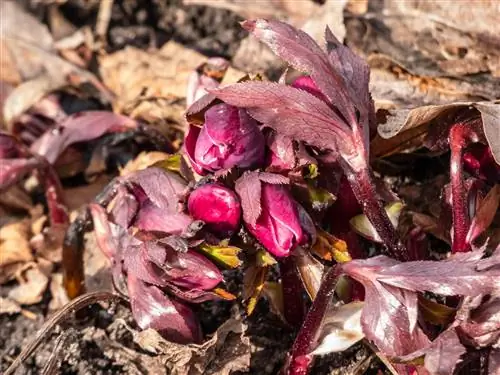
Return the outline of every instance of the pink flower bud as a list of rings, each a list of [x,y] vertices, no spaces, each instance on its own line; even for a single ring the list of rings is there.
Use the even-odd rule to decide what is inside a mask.
[[[265,183],[262,183],[261,208],[261,213],[254,226],[247,222],[248,229],[265,248],[274,255],[280,257],[288,256],[291,251],[298,245],[303,245],[313,238],[314,233],[309,234],[306,230],[313,230],[312,220],[293,198],[289,192],[284,186]]]
[[[234,167],[245,168],[262,163],[264,156],[265,139],[258,127],[257,122],[248,115],[245,110],[222,103],[212,106],[205,114],[205,123],[201,130],[191,127],[186,140],[186,150],[196,172],[205,170],[213,172]]]
[[[198,188],[191,193],[188,200],[188,211],[195,219],[204,221],[208,229],[212,231],[216,234],[224,237],[229,236],[237,230],[239,225],[241,214],[241,208],[240,203],[235,193],[231,190],[219,184],[207,184]]]

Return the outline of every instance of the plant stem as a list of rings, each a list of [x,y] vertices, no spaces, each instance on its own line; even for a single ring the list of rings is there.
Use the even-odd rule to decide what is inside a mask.
[[[44,169],[41,173],[43,181],[50,220],[52,226],[61,226],[66,227],[69,223],[69,218],[63,196],[63,190],[59,178],[52,165],[44,160]]]
[[[388,249],[391,256],[399,260],[404,261],[408,260],[408,255],[405,247],[401,241],[397,232],[390,220],[382,204],[378,199],[377,193],[375,189],[375,185],[369,168],[363,168],[358,171],[354,171],[347,166],[344,170],[354,193],[357,199],[361,205],[364,213],[370,221],[381,239]]]
[[[305,313],[305,305],[303,295],[304,288],[295,264],[295,257],[291,256],[281,259],[280,261],[280,272],[283,291],[284,313],[286,321],[293,327],[299,327],[303,321]]]
[[[90,219],[89,209],[85,209],[71,224],[67,230],[64,238],[62,252],[63,285],[69,298],[73,299],[85,292],[85,288],[84,261],[83,257],[84,253],[84,233],[90,228],[92,223]]]
[[[470,219],[468,211],[468,196],[463,174],[462,158],[469,134],[467,125],[461,124],[456,124],[451,127],[449,134],[449,141],[451,153],[450,167],[452,218],[453,222],[452,253],[461,252],[467,252],[471,249],[469,244],[466,239],[468,230],[470,226]]]
[[[312,362],[312,358],[309,354],[312,350],[312,346],[317,336],[318,331],[321,326],[325,313],[330,304],[335,288],[336,283],[341,272],[341,267],[335,264],[326,274],[321,284],[320,288],[314,301],[297,336],[292,349],[288,367],[286,371],[286,375],[304,375],[308,373],[308,368]]]

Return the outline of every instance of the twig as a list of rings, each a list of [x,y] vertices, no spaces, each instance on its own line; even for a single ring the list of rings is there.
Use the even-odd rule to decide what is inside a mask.
[[[55,370],[57,369],[59,361],[59,357],[60,351],[63,345],[67,340],[70,334],[70,331],[63,331],[56,340],[53,350],[48,360],[41,373],[43,375],[51,375],[55,374]]]
[[[77,298],[63,307],[61,310],[56,313],[38,330],[33,339],[21,352],[11,365],[5,372],[4,375],[12,375],[19,366],[36,350],[52,329],[65,320],[73,313],[96,302],[105,301],[121,300],[122,297],[114,293],[103,291],[98,292],[94,292],[83,295]]]
[[[107,31],[109,26],[112,10],[114,0],[101,0],[96,23],[95,31],[98,37],[103,41],[105,41]]]

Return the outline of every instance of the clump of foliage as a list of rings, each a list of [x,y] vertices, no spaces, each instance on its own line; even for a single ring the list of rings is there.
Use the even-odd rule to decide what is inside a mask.
[[[452,219],[448,228],[452,239],[451,254],[442,260],[432,259],[425,232],[416,227],[403,236],[396,230],[403,202],[385,201],[370,167],[370,141],[376,130],[375,108],[369,92],[369,66],[325,29],[326,51],[304,32],[278,21],[244,21],[243,26],[303,75],[289,83],[286,73],[279,82],[264,82],[258,77],[223,87],[214,79],[194,79],[190,81],[191,104],[186,113],[189,128],[182,153],[146,169],[116,178],[70,225],[64,243],[65,284],[71,298],[83,292],[83,233],[93,228],[100,248],[111,260],[115,289],[129,298],[134,317],[140,327],[157,329],[166,339],[182,343],[200,343],[204,337],[192,305],[211,300],[232,300],[236,297],[224,289],[222,268],[244,268],[243,296],[250,314],[261,295],[266,294],[298,333],[284,369],[287,374],[306,374],[315,356],[343,350],[364,338],[399,372],[424,368],[431,374],[450,374],[479,350],[489,350],[491,367],[498,363],[500,268],[500,251],[480,236],[493,221],[499,198],[499,166],[494,160],[493,147],[485,137],[481,113],[471,109],[455,116],[428,137],[432,144],[451,149],[450,187],[443,195],[443,204]],[[46,158],[32,156],[8,136],[2,136],[1,186],[6,187],[29,170],[51,170]],[[60,130],[69,134],[63,146],[127,127],[144,130],[119,118],[117,123],[84,136],[68,124]],[[280,283],[265,281],[272,267],[280,271]],[[376,255],[369,257],[358,236],[368,239]],[[51,147],[63,148],[60,138],[47,140]],[[498,116],[498,107],[489,109],[490,116]],[[308,311],[304,291],[313,302]]]

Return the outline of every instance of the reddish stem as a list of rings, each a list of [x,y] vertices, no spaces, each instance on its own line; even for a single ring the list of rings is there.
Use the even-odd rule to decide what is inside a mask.
[[[305,306],[303,296],[303,284],[298,274],[293,255],[280,260],[280,273],[283,290],[284,312],[286,321],[293,327],[299,327],[303,321],[305,313]]]
[[[326,274],[324,277],[316,297],[309,311],[293,345],[289,362],[288,369],[285,371],[287,375],[306,375],[312,362],[312,356],[309,354],[312,350],[312,346],[315,342],[317,333],[322,324],[323,318],[331,302],[337,280],[341,273],[341,267],[335,264]]]
[[[42,178],[45,190],[45,194],[51,223],[52,227],[57,225],[66,226],[69,224],[69,218],[64,200],[62,187],[59,179],[52,165],[45,161],[44,162],[44,169],[41,173]]]
[[[375,184],[371,175],[371,171],[366,167],[358,171],[354,171],[348,167],[344,169],[350,183],[353,191],[357,199],[361,205],[364,213],[370,221],[383,242],[387,247],[391,256],[399,260],[404,261],[408,260],[408,255],[405,247],[401,241],[397,232],[390,220],[385,209],[379,200],[375,188]]]
[[[466,240],[467,235],[470,225],[470,219],[468,209],[468,196],[463,173],[462,159],[465,148],[474,135],[470,125],[466,123],[459,123],[452,126],[449,133],[449,143],[451,152],[450,169],[452,218],[453,222],[452,253],[463,252],[467,252],[471,250],[470,244]]]

